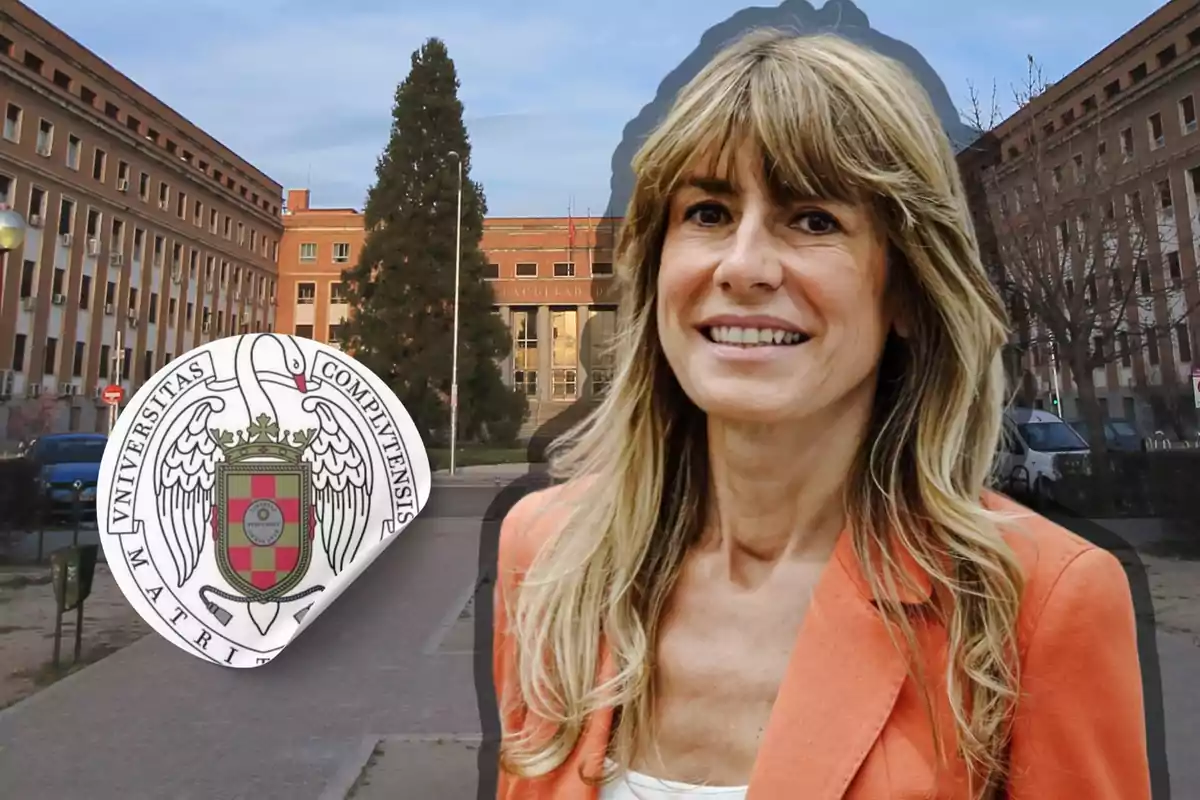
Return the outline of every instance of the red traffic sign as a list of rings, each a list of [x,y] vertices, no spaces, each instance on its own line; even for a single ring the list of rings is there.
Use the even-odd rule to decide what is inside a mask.
[[[108,385],[102,391],[101,398],[105,404],[112,405],[118,405],[123,401],[125,393],[123,387],[116,385]]]

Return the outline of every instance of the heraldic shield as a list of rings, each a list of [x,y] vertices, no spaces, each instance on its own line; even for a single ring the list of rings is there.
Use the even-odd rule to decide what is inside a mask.
[[[226,450],[227,461],[216,464],[216,500],[213,517],[217,565],[220,573],[234,590],[252,604],[288,601],[287,594],[303,580],[312,561],[316,516],[312,495],[312,467],[302,459],[303,449],[260,435],[243,445]]]

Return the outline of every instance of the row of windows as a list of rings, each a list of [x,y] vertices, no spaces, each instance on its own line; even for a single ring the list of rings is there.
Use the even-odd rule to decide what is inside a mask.
[[[227,176],[218,168],[210,168],[209,163],[142,121],[132,114],[124,112],[124,124],[126,129],[161,147],[171,156],[177,158],[198,170],[220,186],[235,194],[245,201],[273,215],[279,215],[279,205],[270,198],[260,198],[259,193],[236,181],[233,176]],[[54,68],[48,77],[44,60],[25,45],[21,64],[42,79],[49,79],[54,86],[79,98],[86,105],[97,111],[102,109],[104,115],[115,122],[121,122],[122,111],[115,103],[106,100],[101,106],[96,92],[60,69]],[[10,58],[14,57],[14,42],[0,34],[0,52]]]
[[[540,265],[535,262],[519,262],[514,265],[516,278],[540,278]],[[557,262],[552,265],[551,277],[560,278],[571,278],[578,277],[575,262]],[[591,275],[604,277],[613,275],[613,268],[611,262],[594,262],[591,266]],[[485,266],[484,275],[485,280],[496,280],[500,278],[500,264],[490,263]]]
[[[1188,324],[1180,322],[1172,326],[1170,330],[1151,328],[1147,330],[1140,343],[1131,343],[1129,333],[1119,331],[1116,335],[1115,349],[1110,352],[1124,368],[1132,368],[1132,354],[1140,348],[1146,355],[1147,363],[1151,366],[1157,366],[1161,363],[1164,347],[1168,358],[1177,357],[1178,363],[1190,363],[1193,359],[1193,349]],[[1110,353],[1109,343],[1105,337],[1093,337],[1092,351],[1100,359],[1107,363],[1111,359],[1105,354]],[[1036,346],[1030,349],[1034,367],[1042,367],[1046,360],[1043,346]]]
[[[229,214],[222,215],[214,208],[205,209],[204,203],[197,199],[190,200],[186,192],[179,190],[174,192],[170,184],[161,180],[157,183],[157,205],[160,211],[170,212],[173,207],[175,216],[184,221],[190,220],[196,228],[206,228],[210,234],[223,236],[226,240],[235,241],[235,224]],[[236,225],[236,243],[263,257],[277,260],[278,244],[267,236],[239,221]],[[23,136],[24,110],[12,102],[7,104],[2,137],[12,143],[19,144]],[[53,158],[55,143],[55,124],[41,117],[37,133],[36,152],[44,158]],[[109,158],[108,153],[96,145],[92,150],[91,177],[102,185],[107,185]],[[75,171],[80,171],[83,146],[81,138],[69,133],[65,148],[65,165]],[[121,193],[131,192],[132,168],[129,162],[120,159],[117,164],[115,187]],[[146,171],[139,171],[136,189],[140,202],[149,203],[151,199],[151,177]],[[39,208],[31,201],[28,211],[29,216],[44,216],[44,210]]]
[[[1099,109],[1096,95],[1092,94],[1082,99],[1077,106],[1073,105],[1062,111],[1058,124],[1053,119],[1044,123],[1042,128],[1044,135],[1051,135],[1057,130],[1068,127]],[[1177,44],[1171,44],[1156,52],[1155,59],[1158,69],[1164,69],[1174,62],[1179,55]],[[1147,63],[1143,61],[1130,69],[1127,74],[1129,88],[1141,83],[1150,75]],[[1105,101],[1113,101],[1119,96],[1125,87],[1121,78],[1117,77],[1106,84],[1102,90]],[[1200,47],[1200,27],[1195,27],[1187,35],[1187,48]],[[1016,146],[1010,146],[1007,151],[1008,158],[1018,158],[1021,150]],[[1193,131],[1195,126],[1195,110],[1190,97],[1186,99],[1191,108],[1189,113]],[[1181,107],[1181,117],[1185,116]]]
[[[296,301],[298,305],[311,305],[316,303],[316,283],[312,282],[297,282],[297,299]],[[332,304],[340,304],[348,302],[343,291],[343,285],[339,282],[334,282],[329,284],[330,292],[330,298],[329,302]]]
[[[344,242],[335,242],[332,246],[332,263],[348,263],[350,259],[351,248],[350,243]],[[318,247],[317,243],[311,242],[306,242],[299,245],[299,261],[305,263],[309,263],[317,261],[318,253]]]
[[[92,255],[98,255],[102,244],[108,243],[110,264],[115,267],[122,267],[126,232],[126,222],[115,216],[110,220],[106,241],[104,237],[103,213],[94,207],[88,207],[84,231]],[[261,299],[275,296],[275,279],[251,269],[231,264],[227,259],[219,259],[220,287],[228,287],[231,273],[233,286],[240,296],[243,291]],[[147,252],[148,238],[146,229],[135,227],[133,231],[132,261],[144,261],[149,254],[153,268],[163,268],[167,260],[167,236],[153,235],[151,251]],[[69,247],[76,228],[76,201],[64,196],[60,199],[57,231]],[[29,195],[29,219],[42,227],[47,219],[47,191],[32,184]],[[182,281],[185,258],[185,245],[177,241],[170,245],[170,260],[173,276]],[[205,256],[205,290],[215,289],[214,277],[218,264],[217,256],[209,254]],[[0,173],[0,201],[9,202],[15,193],[15,179]],[[197,277],[201,250],[192,246],[187,254],[188,278],[194,281]]]

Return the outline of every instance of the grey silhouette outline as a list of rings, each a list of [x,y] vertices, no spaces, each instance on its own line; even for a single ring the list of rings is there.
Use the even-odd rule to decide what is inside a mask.
[[[653,99],[626,125],[611,162],[610,197],[597,235],[614,242],[618,218],[623,217],[632,192],[632,158],[643,141],[667,113],[677,93],[723,48],[750,30],[767,27],[803,33],[833,32],[903,63],[926,90],[956,152],[973,144],[980,133],[964,123],[941,77],[914,47],[872,28],[866,14],[849,0],[830,0],[819,10],[806,0],[784,0],[776,7],[747,7],[707,29],[694,50],[663,78]],[[492,675],[493,605],[492,588],[496,572],[500,523],[514,504],[525,494],[548,485],[544,476],[533,470],[510,483],[490,505],[481,528],[475,622],[475,682],[483,742],[479,751],[477,800],[492,800],[497,793],[500,728]],[[1084,538],[1120,557],[1127,571],[1137,618],[1138,649],[1143,671],[1143,686],[1153,800],[1170,800],[1170,790],[1166,756],[1165,721],[1152,598],[1144,565],[1128,542],[1098,525],[1065,512],[1057,521]],[[587,400],[580,400],[537,430],[530,442],[531,456],[588,411]],[[590,340],[586,329],[579,346]]]

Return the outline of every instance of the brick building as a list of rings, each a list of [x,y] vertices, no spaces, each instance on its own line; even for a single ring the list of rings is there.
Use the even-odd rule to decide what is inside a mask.
[[[1190,381],[1200,317],[1192,311],[1200,305],[1196,283],[1200,237],[1200,137],[1197,128],[1200,52],[1200,6],[1192,0],[1172,0],[1073,72],[1053,84],[959,156],[965,183],[974,201],[976,222],[986,262],[999,274],[1013,273],[1013,250],[1005,251],[1005,242],[1039,229],[1051,233],[1044,244],[1064,259],[1080,257],[1072,247],[1111,258],[1111,265],[1101,271],[1099,258],[1085,277],[1089,285],[1070,289],[1096,303],[1097,293],[1118,299],[1126,290],[1138,296],[1129,305],[1131,328],[1146,333],[1130,340],[1111,323],[1112,337],[1109,360],[1093,372],[1101,409],[1110,416],[1136,420],[1147,430],[1166,429],[1182,414],[1185,428],[1194,425]],[[1023,347],[1015,342],[1013,366],[1028,403],[1049,408],[1055,373],[1060,383],[1063,415],[1077,416],[1077,389],[1044,343]]]
[[[513,353],[501,367],[507,384],[522,388],[529,398],[531,411],[528,428],[543,423],[577,401],[587,401],[605,389],[613,371],[604,346],[612,338],[616,323],[611,254],[615,220],[596,218],[490,218],[485,220],[482,248],[489,260],[487,275],[495,295],[497,311],[513,334]],[[364,239],[363,216],[354,209],[311,208],[308,189],[288,190],[280,259],[278,330],[329,342],[349,311],[340,291],[342,270],[356,262]]]
[[[0,439],[4,437],[12,407],[51,393],[61,398],[58,430],[106,430],[97,394],[111,380],[131,391],[174,356],[218,336],[273,328],[277,249],[282,235],[280,186],[24,5],[10,1],[0,12],[0,106],[5,112],[0,146],[0,199],[22,215],[29,225],[23,247],[4,255],[0,319]]]

